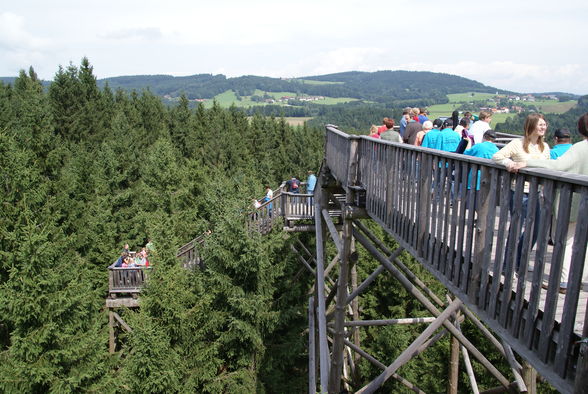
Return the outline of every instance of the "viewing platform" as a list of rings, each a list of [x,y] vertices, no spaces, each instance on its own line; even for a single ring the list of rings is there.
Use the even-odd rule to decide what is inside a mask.
[[[320,179],[322,199],[315,195],[319,202],[328,200],[333,192],[348,195],[345,209],[362,209],[439,281],[512,349],[530,363],[541,375],[562,392],[572,392],[588,374],[587,362],[581,357],[580,340],[588,336],[586,283],[582,283],[588,236],[588,176],[527,168],[514,175],[489,160],[359,136],[345,134],[333,126],[327,126],[325,156]],[[390,261],[376,249],[377,242],[369,239],[361,222],[350,216],[348,232],[390,271]],[[322,369],[329,359],[331,372],[339,363],[323,341],[321,351],[321,386],[326,392],[337,388],[336,378],[329,379]],[[395,362],[377,379],[360,391],[370,392],[383,383],[397,367]],[[567,291],[563,294],[559,293],[560,275],[565,262],[570,268]],[[317,305],[317,321],[330,320],[325,311],[333,298],[330,294],[323,306]],[[329,231],[341,254],[345,237]],[[523,219],[521,203],[524,195],[529,195],[527,213]],[[345,310],[349,298],[343,297],[335,310]],[[440,311],[423,300],[426,308],[440,318]],[[530,235],[535,227],[538,231],[536,247],[532,245]],[[344,337],[333,336],[333,350]],[[317,282],[323,280],[317,263]],[[401,281],[402,285],[412,292],[411,284]],[[553,220],[552,245],[548,242]],[[329,218],[315,216],[328,225]],[[515,263],[520,249],[520,265]]]
[[[109,279],[108,297],[106,300],[106,306],[110,308],[123,306],[130,307],[137,307],[139,303],[137,299],[140,293],[149,271],[151,267],[114,267],[114,264],[108,267]]]

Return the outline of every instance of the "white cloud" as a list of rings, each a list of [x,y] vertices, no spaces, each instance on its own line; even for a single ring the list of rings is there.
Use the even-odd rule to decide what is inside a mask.
[[[159,28],[153,27],[144,27],[140,28],[129,28],[114,30],[104,33],[100,34],[99,37],[110,40],[125,40],[129,39],[134,40],[147,40],[145,41],[155,40],[159,39],[163,37],[163,33]]]
[[[36,50],[42,49],[48,45],[50,41],[44,38],[38,37],[25,30],[23,18],[13,13],[8,12],[4,12],[0,14],[0,47],[6,50],[17,51],[29,49]]]
[[[16,75],[19,69],[24,69],[32,65],[43,63],[46,59],[46,53],[51,48],[52,44],[50,40],[37,36],[26,29],[24,19],[18,15],[8,12],[4,12],[0,14],[0,55],[3,65],[0,71],[4,71],[5,75]]]
[[[522,92],[564,91],[573,93],[586,94],[586,88],[588,84],[588,77],[585,72],[586,68],[579,64],[569,64],[549,65],[522,63],[517,63],[510,61],[494,61],[486,63],[482,63],[471,61],[460,61],[462,62],[440,64],[416,63],[398,64],[399,68],[408,70],[441,72],[453,74],[476,80],[480,82],[497,88]]]

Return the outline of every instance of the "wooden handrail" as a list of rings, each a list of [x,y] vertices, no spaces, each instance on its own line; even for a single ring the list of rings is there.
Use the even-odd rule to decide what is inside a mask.
[[[148,273],[151,267],[114,267],[114,264],[108,267],[109,277],[109,296],[114,297],[118,294],[139,294],[148,276]]]

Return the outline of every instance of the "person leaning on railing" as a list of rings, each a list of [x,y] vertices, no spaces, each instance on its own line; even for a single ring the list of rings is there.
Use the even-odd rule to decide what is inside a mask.
[[[578,119],[578,131],[585,139],[575,144],[561,156],[555,160],[545,160],[529,159],[525,161],[521,161],[510,167],[511,171],[515,172],[524,167],[546,168],[554,170],[568,172],[576,174],[588,175],[588,113],[586,113]],[[570,224],[568,228],[568,236],[563,267],[561,275],[560,291],[564,293],[567,286],[567,282],[571,259],[571,250],[573,243],[575,231],[575,220],[578,216],[579,210],[579,202],[577,197],[572,200],[572,212],[570,215]],[[584,264],[583,282],[588,282],[588,253],[586,253]]]
[[[522,139],[514,139],[492,156],[492,158],[496,163],[504,165],[509,171],[515,168],[516,163],[531,160],[549,160],[550,156],[550,149],[547,143],[543,142],[547,129],[547,124],[543,115],[538,113],[533,113],[527,116],[524,125],[524,135]],[[527,213],[529,194],[529,188],[526,182],[524,189],[524,193],[522,202],[521,217],[519,225],[522,229]],[[537,239],[539,227],[538,225],[540,214],[539,204],[537,203],[535,213],[535,225],[533,230],[531,248],[535,245]],[[519,240],[516,257],[516,268],[518,269],[522,252],[522,240],[525,234],[523,231]],[[509,209],[512,216],[514,208],[514,191],[511,191],[511,201]],[[510,247],[510,237],[507,246],[507,254]]]

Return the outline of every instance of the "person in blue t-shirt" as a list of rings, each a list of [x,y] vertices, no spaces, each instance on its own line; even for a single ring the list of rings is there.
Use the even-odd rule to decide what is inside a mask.
[[[438,131],[435,128],[426,134],[423,140],[422,147],[431,148],[449,152],[455,152],[461,140],[461,135],[453,130],[453,121],[447,118],[443,124],[443,129]]]
[[[496,133],[492,129],[488,129],[483,135],[483,142],[475,145],[470,149],[464,151],[463,154],[487,159],[492,159],[492,156],[499,150],[496,146],[494,142],[496,138]],[[480,175],[481,171],[478,170],[478,178],[477,183],[476,190],[480,190]],[[468,180],[468,189],[470,189],[470,180]],[[469,177],[471,179],[471,173]]]
[[[551,148],[550,152],[550,156],[551,160],[554,160],[561,156],[572,146],[571,141],[571,136],[569,130],[566,128],[562,128],[556,130],[554,134],[555,145]]]
[[[308,171],[308,177],[306,183],[307,193],[313,195],[317,180],[315,175],[313,171]]]
[[[443,122],[438,118],[433,121],[433,127],[430,131],[425,134],[422,140],[421,146],[423,147],[427,147],[432,148],[432,141],[436,141],[437,137],[436,133],[437,134],[441,132],[440,131]],[[434,136],[429,136],[432,132]]]

